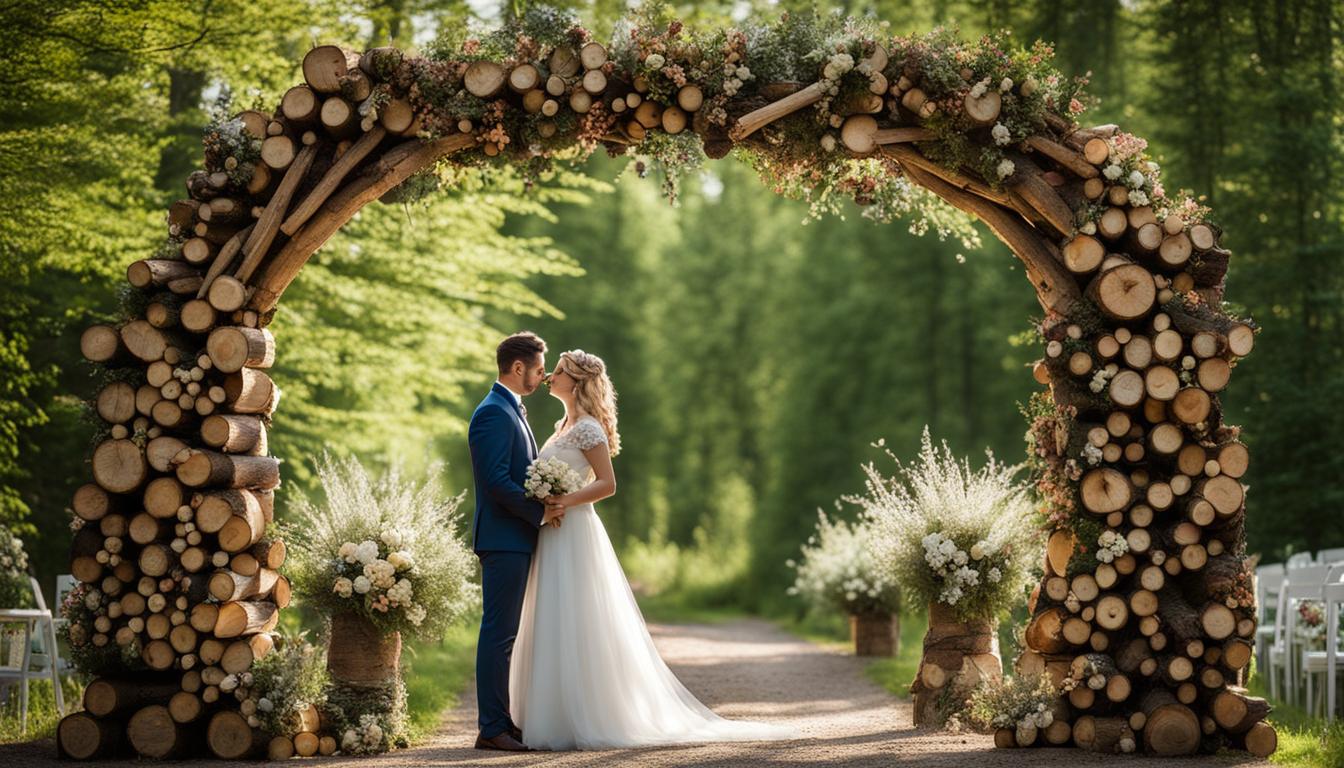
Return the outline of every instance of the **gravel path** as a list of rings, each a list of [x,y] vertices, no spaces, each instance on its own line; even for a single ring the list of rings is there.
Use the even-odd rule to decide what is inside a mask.
[[[375,758],[325,758],[322,766],[516,766],[766,766],[776,768],[823,765],[872,766],[904,765],[955,768],[1104,765],[1128,768],[1208,768],[1212,766],[1269,766],[1267,762],[1245,756],[1177,759],[1099,755],[1067,749],[995,750],[989,736],[947,734],[913,729],[910,704],[892,696],[865,677],[863,660],[800,640],[761,620],[741,620],[713,625],[650,625],[650,630],[664,658],[687,687],[722,716],[789,723],[801,734],[796,741],[700,745],[665,748],[587,752],[509,754],[471,749],[476,734],[474,692],[469,691],[433,737],[421,746]],[[0,747],[0,765],[71,765],[55,761],[52,741]]]

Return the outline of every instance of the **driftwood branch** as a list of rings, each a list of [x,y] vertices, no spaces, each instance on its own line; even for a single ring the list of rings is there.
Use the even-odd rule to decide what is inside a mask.
[[[379,160],[330,198],[269,263],[257,282],[249,307],[262,315],[273,309],[284,291],[310,256],[363,207],[420,170],[455,152],[475,145],[475,136],[468,134],[458,134],[429,142],[413,138],[388,150]]]
[[[902,167],[910,179],[933,192],[957,208],[982,220],[1014,253],[1025,266],[1028,276],[1036,290],[1039,303],[1048,311],[1064,315],[1081,297],[1077,284],[1056,258],[1040,235],[1003,208],[952,184],[914,164],[907,164]]]

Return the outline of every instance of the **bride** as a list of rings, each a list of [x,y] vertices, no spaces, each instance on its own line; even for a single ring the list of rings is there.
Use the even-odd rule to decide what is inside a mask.
[[[789,729],[771,724],[724,720],[698,701],[678,680],[658,654],[593,503],[615,494],[616,482],[611,458],[620,451],[614,392],[602,359],[577,349],[562,354],[550,378],[550,393],[565,404],[565,415],[539,453],[541,458],[560,457],[588,482],[576,492],[548,500],[565,508],[564,518],[543,527],[528,579],[508,684],[513,716],[528,747],[554,750],[612,748],[712,741],[782,739],[793,735]]]

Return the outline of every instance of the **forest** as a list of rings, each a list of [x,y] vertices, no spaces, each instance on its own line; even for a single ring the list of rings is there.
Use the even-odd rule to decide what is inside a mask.
[[[1020,460],[1026,423],[1019,408],[1038,387],[1031,374],[1040,311],[1014,258],[984,229],[973,243],[868,220],[852,203],[784,199],[730,155],[684,180],[675,206],[666,201],[658,171],[636,158],[600,158],[533,183],[509,171],[451,178],[425,202],[371,206],[311,261],[272,325],[282,353],[274,375],[286,394],[271,433],[271,453],[285,458],[277,515],[316,491],[313,467],[324,450],[414,472],[442,471],[443,488],[455,493],[470,486],[465,421],[493,378],[493,345],[520,327],[540,332],[553,352],[580,347],[605,358],[620,396],[620,495],[602,504],[602,517],[634,581],[648,592],[684,593],[700,603],[772,611],[788,604],[786,561],[811,533],[817,510],[862,487],[864,461],[916,453],[924,426],[963,456]],[[90,397],[99,384],[79,355],[78,332],[91,322],[120,317],[118,289],[127,264],[152,252],[163,237],[162,212],[200,157],[202,128],[214,117],[275,100],[298,76],[295,65],[314,42],[423,48],[465,20],[489,21],[520,10],[519,3],[160,0],[58,0],[4,10],[0,124],[0,521],[24,537],[43,585],[65,566],[71,492],[87,475]],[[1049,40],[1065,73],[1087,79],[1094,117],[1147,138],[1168,182],[1203,196],[1233,253],[1228,298],[1263,330],[1222,402],[1251,452],[1248,547],[1270,561],[1297,550],[1343,545],[1344,459],[1334,454],[1332,436],[1343,430],[1344,344],[1340,342],[1344,207],[1341,77],[1344,9],[1330,0],[947,0],[927,3],[823,3],[815,12],[875,15],[902,33],[954,25],[966,38],[1007,27],[1019,41]],[[722,21],[813,11],[811,3],[685,3],[684,18]],[[565,4],[595,29],[607,31],[624,5],[605,2]],[[541,394],[531,401],[533,427],[542,437],[562,411]]]

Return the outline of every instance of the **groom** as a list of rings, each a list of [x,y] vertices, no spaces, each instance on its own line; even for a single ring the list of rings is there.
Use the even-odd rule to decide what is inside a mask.
[[[563,516],[563,507],[548,507],[526,496],[523,486],[528,465],[537,457],[537,448],[521,398],[534,392],[545,379],[545,342],[532,332],[519,332],[503,340],[497,348],[498,380],[474,411],[469,428],[469,442],[475,482],[476,507],[473,523],[473,545],[482,565],[483,613],[476,662],[478,706],[480,731],[475,748],[526,752],[521,733],[510,717],[508,695],[510,660],[518,628],[528,574],[540,527]]]

